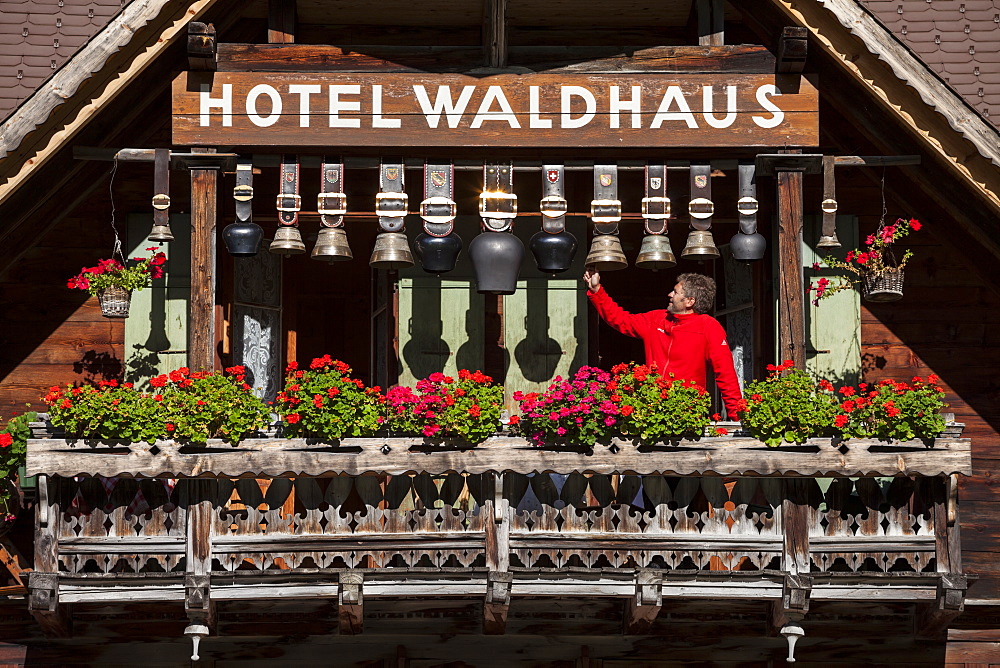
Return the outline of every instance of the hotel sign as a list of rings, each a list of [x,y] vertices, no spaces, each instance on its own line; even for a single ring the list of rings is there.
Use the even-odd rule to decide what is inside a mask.
[[[693,74],[507,74],[483,77],[453,74],[374,73],[238,73],[182,73],[173,83],[173,143],[177,145],[336,146],[661,147],[817,146],[818,142],[818,92],[810,82],[800,78],[794,90],[783,88],[775,75],[727,73]]]

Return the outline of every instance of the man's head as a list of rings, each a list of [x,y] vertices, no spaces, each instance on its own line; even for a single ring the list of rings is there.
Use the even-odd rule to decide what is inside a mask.
[[[715,281],[710,277],[694,273],[684,273],[677,278],[677,283],[669,296],[670,300],[668,307],[669,312],[676,315],[694,313],[703,314],[709,312],[714,304],[716,289]]]

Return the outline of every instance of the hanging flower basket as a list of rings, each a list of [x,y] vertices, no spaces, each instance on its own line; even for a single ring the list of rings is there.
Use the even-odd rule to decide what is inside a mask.
[[[111,286],[99,290],[97,294],[103,316],[109,318],[127,318],[129,314],[131,291],[119,286]]]
[[[904,271],[900,269],[894,270],[890,269],[879,275],[865,275],[862,290],[862,295],[865,300],[873,302],[890,302],[902,299],[903,291]]]

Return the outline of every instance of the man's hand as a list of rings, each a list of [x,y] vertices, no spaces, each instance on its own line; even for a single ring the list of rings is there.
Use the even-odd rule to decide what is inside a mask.
[[[596,293],[600,288],[600,274],[595,265],[587,265],[583,278],[588,287],[590,292]]]

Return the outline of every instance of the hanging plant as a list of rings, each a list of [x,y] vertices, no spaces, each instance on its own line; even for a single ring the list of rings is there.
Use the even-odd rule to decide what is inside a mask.
[[[827,266],[846,271],[853,275],[837,280],[820,278],[807,289],[814,293],[813,304],[818,305],[819,301],[843,290],[853,288],[860,289],[863,297],[869,301],[885,302],[900,300],[903,295],[904,268],[913,253],[909,248],[903,253],[902,258],[897,260],[893,251],[893,244],[913,232],[920,230],[922,226],[918,220],[898,218],[894,224],[888,225],[881,224],[876,232],[867,237],[864,248],[849,251],[844,260],[828,255],[823,261]],[[812,267],[819,270],[822,266],[817,263]]]
[[[95,267],[84,267],[79,274],[69,279],[67,283],[67,288],[84,290],[93,295],[98,296],[104,317],[128,317],[131,292],[141,290],[150,285],[151,280],[163,277],[166,255],[155,247],[145,249],[153,254],[149,257],[134,257],[127,266],[112,258],[99,260]]]

